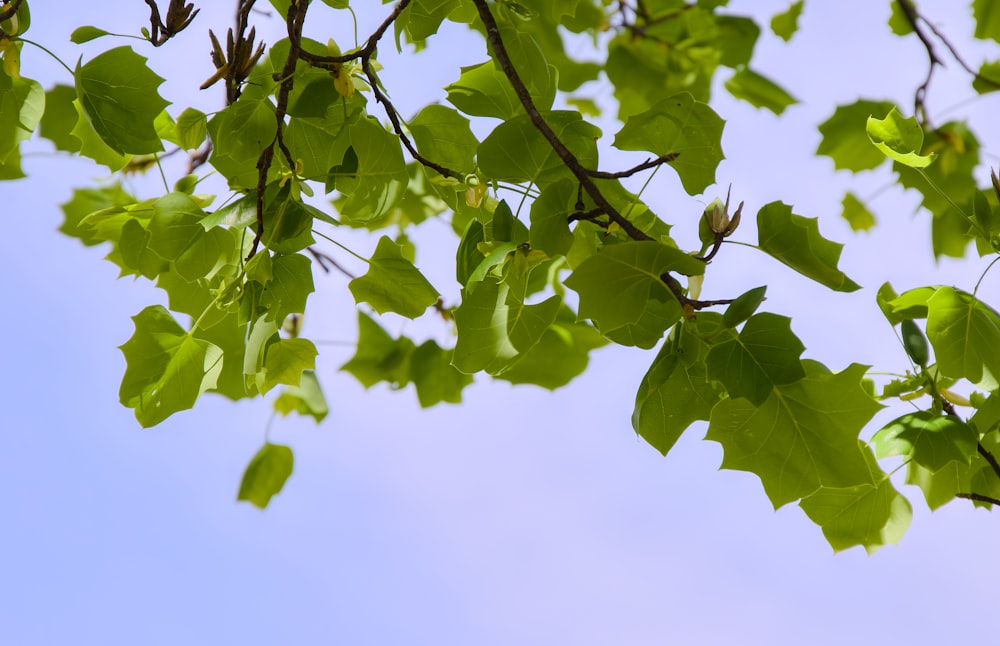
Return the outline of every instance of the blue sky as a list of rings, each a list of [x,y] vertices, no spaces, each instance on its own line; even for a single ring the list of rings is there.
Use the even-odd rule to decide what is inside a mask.
[[[160,296],[146,284],[119,279],[101,252],[58,234],[59,204],[101,172],[86,163],[42,154],[25,161],[32,179],[0,186],[5,247],[0,263],[5,298],[0,403],[0,489],[9,494],[0,527],[0,644],[551,644],[662,643],[815,644],[968,641],[993,631],[996,521],[991,514],[956,502],[930,515],[918,490],[905,486],[915,517],[903,542],[869,557],[859,548],[835,556],[816,527],[793,505],[774,512],[754,475],[718,470],[722,450],[694,426],[665,459],[636,437],[629,423],[636,385],[654,354],[618,347],[596,352],[586,375],[557,393],[481,381],[466,391],[464,405],[420,410],[412,392],[366,391],[337,369],[352,349],[322,345],[319,372],[332,412],[320,427],[302,420],[276,420],[270,438],[296,449],[295,474],[265,512],[234,501],[242,470],[264,440],[270,405],[204,397],[195,409],[145,431],[116,399],[124,362],[116,348],[132,334],[131,316]],[[804,101],[780,119],[720,96],[716,109],[729,121],[718,178],[751,212],[780,198],[804,215],[819,216],[824,234],[847,243],[841,265],[866,288],[852,295],[823,293],[749,249],[708,276],[705,294],[730,295],[769,282],[767,310],[790,314],[809,355],[839,370],[852,360],[898,369],[906,360],[874,304],[874,291],[885,279],[902,289],[940,282],[972,287],[985,262],[931,262],[925,214],[913,215],[916,198],[889,190],[872,202],[881,224],[873,234],[855,236],[837,219],[845,186],[870,196],[889,180],[876,172],[855,180],[812,155],[819,140],[815,127],[839,104],[861,97],[895,99],[907,115],[927,62],[919,44],[893,37],[885,26],[889,3],[807,3],[800,32],[788,46],[764,34],[755,65]],[[133,33],[147,19],[143,2],[119,3],[121,11],[93,18],[80,3],[54,2],[36,10],[30,35],[73,63],[81,50],[65,40],[74,25],[87,23]],[[353,338],[354,308],[341,277],[319,275],[305,335],[328,342]],[[204,10],[192,32],[167,53],[151,53],[154,70],[171,62],[192,69],[194,87],[211,73],[205,28],[229,25],[227,4]],[[441,65],[385,73],[394,96],[438,90],[457,75],[454,45],[429,51]],[[983,57],[998,58],[996,44],[970,43],[967,2],[920,2],[977,65]],[[997,99],[988,95],[951,114],[969,114],[994,165]],[[936,80],[931,92],[932,115],[972,96],[966,78],[956,74]],[[690,213],[688,231],[703,206],[664,179],[662,214]],[[66,72],[26,47],[23,70],[48,84]],[[221,99],[169,82],[163,96],[213,109]],[[449,269],[425,250],[417,259],[433,283],[453,290]],[[729,9],[765,20],[786,3],[733,1]],[[374,0],[357,5],[363,20],[379,21],[387,9]],[[991,274],[981,290],[995,304],[1000,279]],[[274,33],[276,23],[260,16],[258,32]],[[484,57],[481,46],[462,65]]]

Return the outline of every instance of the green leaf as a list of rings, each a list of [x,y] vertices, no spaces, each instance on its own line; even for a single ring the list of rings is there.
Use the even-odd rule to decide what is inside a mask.
[[[758,108],[765,108],[777,115],[782,114],[787,107],[798,102],[793,96],[769,79],[745,67],[741,67],[725,82],[725,86],[732,96],[745,101]]]
[[[630,116],[624,126],[615,136],[614,146],[622,150],[649,151],[659,156],[675,153],[679,156],[669,165],[677,172],[686,191],[692,195],[700,193],[715,181],[716,168],[724,158],[721,146],[721,139],[724,122],[708,105],[694,100],[690,94],[681,93],[659,102],[641,114]]]
[[[806,376],[800,357],[805,348],[799,339],[791,331],[789,318],[770,313],[758,313],[750,318],[738,336],[712,347],[705,360],[709,377],[724,384],[731,398],[745,397],[758,407],[765,402],[775,386],[793,383]]]
[[[206,125],[212,144],[211,164],[227,179],[232,189],[255,189],[258,181],[257,161],[262,151],[273,143],[277,130],[274,108],[268,101],[244,95],[241,99],[217,113]]]
[[[757,216],[759,246],[762,250],[799,273],[836,291],[847,292],[855,291],[861,287],[839,270],[837,266],[843,245],[823,238],[819,231],[818,220],[793,214],[792,207],[780,202],[772,202],[761,208]]]
[[[722,318],[722,325],[729,327],[735,327],[752,316],[763,302],[766,294],[767,286],[761,286],[747,291],[735,299],[727,308]]]
[[[273,277],[267,285],[267,293],[261,303],[269,308],[268,318],[280,325],[290,313],[304,314],[308,297],[314,290],[314,285],[310,259],[300,254],[282,255],[274,256],[272,266]]]
[[[992,39],[1000,43],[1000,7],[990,0],[973,0],[973,12],[976,24],[974,34],[976,38],[983,39]]]
[[[744,398],[724,399],[713,408],[707,439],[721,443],[725,451],[722,468],[748,471],[757,474],[775,508],[816,492],[820,487],[843,488],[872,483],[872,475],[858,441],[858,433],[880,407],[860,386],[866,366],[853,364],[843,371],[835,374],[816,362],[805,361],[806,377],[793,383],[774,387],[766,401],[758,407]]]
[[[318,424],[325,418],[329,411],[325,397],[314,372],[306,369],[302,374],[298,386],[286,386],[274,402],[274,410],[285,417],[292,412],[313,417]]]
[[[91,214],[107,209],[119,208],[133,204],[137,201],[135,197],[123,190],[120,184],[116,183],[101,188],[75,189],[72,198],[61,206],[64,216],[64,221],[58,230],[66,235],[78,238],[84,245],[92,246],[110,239],[102,234],[101,230],[89,226],[81,225],[82,220]]]
[[[443,349],[433,340],[428,340],[414,350],[410,358],[411,378],[416,388],[418,399],[421,406],[426,408],[441,402],[454,403],[461,403],[463,389],[473,381],[472,376],[462,373],[451,364],[452,351]]]
[[[84,65],[78,63],[75,73],[77,94],[87,119],[104,142],[117,153],[147,154],[162,151],[163,147],[153,123],[168,104],[158,93],[157,87],[165,81],[146,66],[146,58],[137,54],[129,47],[123,46],[102,53]]]
[[[128,163],[131,155],[121,155],[105,143],[94,129],[84,113],[79,100],[74,100],[73,105],[77,115],[77,121],[70,134],[80,142],[79,153],[108,168],[113,172],[120,170]]]
[[[458,6],[460,0],[413,0],[404,14],[400,16],[401,24],[404,28],[410,41],[415,42],[423,40],[436,33],[441,24],[450,12]]]
[[[978,72],[978,76],[973,79],[972,85],[976,92],[980,94],[984,94],[995,91],[1000,90],[1000,61],[983,62]]]
[[[262,394],[281,384],[299,387],[304,370],[315,370],[315,359],[318,354],[316,347],[310,340],[298,338],[280,340],[267,347],[262,378],[258,374],[257,387]]]
[[[878,458],[900,455],[904,456],[935,473],[942,469],[948,462],[956,461],[969,466],[973,455],[977,454],[978,435],[972,428],[957,418],[924,411],[902,415],[880,429],[870,440]]]
[[[575,202],[577,198],[577,192],[573,180],[565,179],[546,187],[532,204],[530,212],[530,226],[529,235],[532,249],[539,249],[554,257],[568,252],[573,242],[573,234],[569,227],[569,217],[575,210]]]
[[[207,118],[205,114],[198,110],[193,108],[187,108],[178,116],[176,125],[182,148],[186,150],[193,150],[199,148],[205,141],[208,135]]]
[[[913,32],[913,26],[907,18],[901,6],[902,2],[892,2],[890,17],[888,23],[893,33],[898,36],[905,36]],[[912,4],[912,0],[902,0],[904,1]]]
[[[789,41],[798,28],[798,20],[803,8],[803,1],[799,0],[789,6],[787,10],[772,17],[770,24],[771,30],[784,41]]]
[[[383,217],[389,213],[403,197],[409,178],[398,137],[387,131],[373,118],[367,117],[350,126],[350,142],[358,163],[357,169],[348,177],[339,177],[335,188],[347,197],[338,206],[342,216],[353,223],[366,223]]]
[[[435,104],[425,106],[408,124],[418,151],[425,157],[451,170],[465,174],[472,173],[475,168],[475,156],[479,143],[469,126],[469,120],[450,108]]]
[[[718,390],[709,380],[704,361],[704,344],[697,341],[693,335],[683,333],[681,323],[666,340],[640,384],[637,392],[632,419],[634,431],[665,456],[685,430],[695,421],[709,419],[711,410],[720,397]]]
[[[824,487],[800,501],[800,506],[810,519],[822,527],[824,535],[836,552],[858,545],[863,546],[870,555],[885,544],[897,544],[911,523],[912,511],[909,502],[895,490],[889,478],[883,474],[873,478],[873,482],[846,487]],[[871,462],[874,475],[880,471],[865,448],[864,455]]]
[[[847,192],[843,198],[841,215],[848,223],[853,231],[867,231],[874,227],[876,223],[874,215],[868,209],[853,192]]]
[[[465,291],[462,303],[454,312],[458,336],[454,352],[453,365],[462,372],[470,374],[483,370],[495,375],[500,374],[509,367],[520,354],[529,350],[537,343],[558,315],[561,300],[557,295],[537,304],[525,305],[522,296],[508,284],[491,275],[476,283],[474,289]]]
[[[855,172],[873,169],[884,163],[885,157],[878,149],[874,148],[866,132],[867,119],[872,116],[884,116],[893,109],[893,104],[883,101],[879,102],[862,99],[852,104],[838,106],[833,115],[818,128],[823,138],[815,154],[829,156],[833,160],[836,169],[845,169]]]
[[[349,287],[357,303],[368,302],[378,313],[394,312],[412,319],[422,315],[426,309],[437,301],[439,293],[411,262],[403,258],[400,246],[386,236],[382,236],[375,251],[370,260],[368,273],[349,282]]]
[[[505,75],[490,60],[476,65],[461,68],[461,73],[458,80],[444,88],[447,93],[447,100],[464,113],[471,116],[493,117],[505,120],[513,118],[523,110],[517,96]]]
[[[1000,353],[996,352],[1000,345],[1000,316],[990,307],[972,295],[949,287],[942,287],[937,289],[927,302],[928,309],[926,330],[928,338],[933,346],[938,368],[943,375],[954,378],[965,378],[975,385],[988,390],[994,390],[1000,377]]]
[[[45,111],[40,122],[40,135],[53,142],[57,150],[73,153],[80,151],[80,141],[70,133],[78,117],[73,101],[76,97],[75,89],[69,86],[58,84],[46,92],[45,105]]]
[[[175,260],[205,235],[205,230],[199,223],[204,214],[192,197],[183,193],[169,193],[153,202],[153,214],[147,228],[150,234],[149,248],[163,259]]]
[[[120,388],[120,400],[123,405],[135,409],[135,416],[143,427],[152,427],[176,412],[192,408],[199,395],[209,389],[214,388],[222,366],[222,351],[211,343],[189,336],[161,305],[147,307],[134,317],[135,334],[120,347],[127,364]]]
[[[673,298],[660,276],[666,272],[674,271],[689,275],[701,274],[704,270],[704,263],[677,249],[654,241],[637,241],[605,246],[600,252],[581,263],[564,283],[580,295],[580,318],[591,318],[603,332],[608,332],[639,321],[647,306],[651,288],[655,285],[667,295]]]
[[[394,339],[377,323],[369,316],[359,310],[358,314],[359,326],[357,350],[354,356],[339,369],[353,375],[366,389],[384,380],[396,389],[401,388],[410,382],[410,359],[415,347],[412,341],[405,337]]]
[[[479,145],[478,160],[482,172],[492,180],[519,182],[532,182],[543,188],[565,177],[572,177],[571,173],[546,140],[531,122],[526,114],[504,121]],[[578,112],[564,111],[553,111],[542,115],[555,133],[585,167],[597,167],[597,153],[595,140],[601,134],[599,129],[583,120]]]
[[[268,441],[256,454],[246,468],[240,487],[237,500],[249,502],[261,509],[266,508],[272,497],[281,491],[293,471],[294,459],[292,450],[286,446],[273,444]]]
[[[99,28],[91,26],[82,26],[77,28],[71,33],[70,38],[71,42],[78,44],[82,44],[107,35],[112,35],[111,33]]]
[[[515,384],[532,384],[552,390],[564,386],[586,369],[589,359],[589,351],[604,345],[608,342],[589,324],[576,322],[575,313],[562,304],[555,320],[532,347],[518,357],[517,361],[494,377]]]
[[[12,78],[0,66],[0,163],[4,163],[12,152],[17,149],[20,142],[29,138],[38,126],[45,110],[46,95],[40,84],[36,81],[22,77]]]
[[[872,143],[887,156],[895,161],[913,168],[923,168],[931,164],[937,155],[933,153],[928,155],[920,155],[923,144],[923,131],[915,118],[904,118],[894,107],[884,119],[869,117],[865,128]]]

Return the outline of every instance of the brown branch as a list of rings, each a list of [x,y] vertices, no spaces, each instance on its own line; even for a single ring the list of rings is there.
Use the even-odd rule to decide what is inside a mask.
[[[922,43],[928,55],[929,63],[927,74],[924,81],[917,89],[914,96],[914,115],[926,129],[929,125],[926,114],[925,99],[936,65],[943,65],[942,61],[937,55],[930,37],[922,29],[920,24],[922,17],[917,11],[911,0],[896,0],[897,5],[914,32]]]
[[[994,498],[980,494],[972,493],[956,493],[954,497],[958,498],[967,499],[979,502],[989,503],[995,505],[1000,505],[1000,499]]]
[[[598,179],[619,179],[629,177],[639,172],[662,165],[673,161],[679,157],[680,153],[672,152],[654,159],[648,159],[644,162],[624,171],[614,172],[608,172],[586,169],[589,176]]]
[[[557,155],[577,179],[584,190],[612,221],[618,224],[633,240],[648,240],[652,238],[619,213],[607,200],[592,180],[590,173],[560,139],[544,119],[535,105],[530,93],[513,65],[500,35],[499,27],[489,8],[486,0],[473,0],[486,30],[486,36],[497,62],[506,76],[533,124],[550,145]]]
[[[310,0],[292,0],[286,18],[286,28],[290,45],[289,52],[280,75],[281,83],[279,88],[275,110],[276,128],[275,137],[261,153],[257,161],[258,180],[256,188],[256,231],[247,260],[253,257],[257,251],[264,231],[263,214],[264,210],[263,197],[266,188],[268,175],[273,161],[275,144],[278,145],[291,169],[295,169],[295,162],[283,139],[284,120],[287,112],[289,94],[294,86],[294,74],[301,48],[302,29]],[[245,0],[244,5],[252,5],[252,0]]]
[[[352,280],[357,277],[337,262],[337,261],[327,254],[319,250],[312,246],[305,248],[313,257],[322,270],[326,273],[330,273],[331,267],[337,270]]]
[[[977,443],[977,452],[988,462],[996,476],[1000,479],[1000,464],[992,453],[985,448],[981,443]]]
[[[401,0],[394,9],[369,37],[361,48],[353,52],[337,56],[325,56],[314,54],[303,49],[298,55],[301,59],[315,66],[336,71],[344,64],[355,60],[359,61],[377,102],[381,104],[396,134],[413,159],[422,165],[433,170],[446,177],[462,179],[462,174],[426,158],[419,153],[403,129],[398,111],[381,88],[378,78],[371,64],[372,58],[376,55],[379,42],[389,28],[412,0]]]

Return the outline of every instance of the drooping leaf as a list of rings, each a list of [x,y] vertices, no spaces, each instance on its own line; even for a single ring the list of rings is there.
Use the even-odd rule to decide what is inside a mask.
[[[78,63],[75,73],[77,95],[87,119],[102,140],[113,150],[120,154],[148,154],[164,150],[153,123],[168,104],[158,93],[157,88],[165,80],[150,70],[146,64],[146,58],[136,53],[127,45],[106,51],[84,64]]]
[[[791,331],[789,318],[766,312],[756,314],[749,319],[738,336],[712,347],[705,360],[709,377],[724,384],[731,397],[745,397],[758,406],[764,403],[775,386],[793,383],[806,376],[800,358],[805,346]]]
[[[765,108],[777,115],[782,114],[787,107],[798,102],[792,95],[769,79],[746,67],[741,67],[725,82],[725,86],[732,96],[745,101],[758,108]]]
[[[675,153],[679,156],[669,164],[677,172],[686,191],[692,195],[698,194],[715,181],[715,170],[724,157],[721,146],[721,139],[724,122],[708,105],[694,100],[690,94],[682,93],[661,101],[642,113],[629,117],[625,125],[615,136],[614,146],[622,150],[648,151],[660,156]]]
[[[192,408],[199,395],[209,389],[214,388],[222,366],[222,351],[215,345],[188,335],[161,305],[147,307],[134,317],[135,334],[120,348],[128,364],[120,386],[120,400],[122,404],[135,410],[136,417],[143,427],[152,427],[176,412]]]
[[[745,398],[724,399],[713,408],[707,438],[722,443],[724,451],[723,468],[748,471],[758,476],[775,508],[816,492],[820,487],[843,488],[872,483],[872,475],[858,441],[858,433],[880,407],[860,386],[866,367],[855,363],[839,373],[832,373],[816,362],[804,361],[806,377],[790,384],[775,386],[766,400],[758,407]]]
[[[712,407],[719,399],[720,393],[709,379],[704,361],[705,346],[692,335],[683,333],[679,326],[667,339],[640,383],[637,393],[632,418],[634,431],[665,456],[683,433],[694,421],[708,420]]]
[[[249,502],[261,509],[266,508],[272,497],[281,491],[293,471],[294,459],[292,450],[286,446],[273,444],[268,441],[256,454],[246,468],[240,487],[237,500]]]
[[[70,134],[77,119],[77,113],[73,103],[76,96],[75,88],[65,85],[58,84],[46,91],[45,111],[40,122],[40,135],[52,141],[58,150],[73,153],[80,151],[80,141]]]
[[[654,241],[636,241],[607,246],[580,264],[564,284],[580,293],[580,318],[591,318],[603,332],[611,331],[638,321],[646,309],[651,287],[655,285],[671,298],[671,294],[661,278],[665,272],[674,271],[688,275],[699,274],[704,271],[704,263],[677,249]]]
[[[870,555],[884,545],[898,543],[910,524],[912,512],[909,502],[895,490],[888,476],[881,473],[867,448],[862,448],[863,452],[872,468],[872,482],[846,487],[824,487],[800,501],[800,507],[815,522],[822,527],[824,535],[836,552],[858,545],[863,546]]]
[[[473,377],[460,371],[451,364],[452,351],[441,348],[434,340],[428,340],[414,350],[410,358],[411,379],[415,385],[419,402],[422,407],[429,407],[441,402],[454,403],[461,403],[463,389],[473,381]]]
[[[4,163],[10,154],[17,148],[21,141],[28,139],[39,124],[45,110],[46,94],[38,82],[24,77],[11,77],[0,67],[0,163]]]
[[[357,302],[367,302],[379,313],[394,312],[412,319],[420,315],[437,300],[439,293],[410,261],[403,258],[400,247],[386,236],[382,236],[374,253],[369,262],[368,272],[363,276],[354,279],[349,283],[349,287]]]
[[[847,192],[843,199],[841,216],[850,224],[852,231],[867,231],[874,227],[876,223],[874,216],[853,192]]]
[[[904,118],[894,107],[883,119],[869,117],[866,128],[869,137],[874,145],[887,156],[897,162],[913,168],[925,168],[934,161],[936,154],[920,155],[923,144],[923,130],[914,118]]]
[[[757,216],[759,248],[796,271],[836,291],[850,292],[861,288],[837,267],[843,245],[823,238],[819,231],[817,219],[800,216],[792,213],[792,207],[780,202],[772,202],[761,208]]]
[[[483,173],[491,179],[516,182],[532,182],[543,188],[565,177],[573,176],[548,142],[531,122],[526,114],[508,120],[498,126],[480,145],[478,151],[478,162]],[[566,146],[585,167],[595,167],[597,162],[595,139],[600,136],[600,130],[583,120],[577,111],[555,111],[542,114],[549,125]]]
[[[257,378],[257,387],[262,394],[281,384],[299,387],[304,371],[315,369],[315,359],[318,354],[316,347],[310,340],[299,338],[291,339],[282,339],[268,346],[266,353],[262,378]]]
[[[880,118],[889,113],[893,108],[893,104],[885,101],[880,102],[862,99],[852,104],[838,106],[833,115],[818,128],[823,138],[815,154],[828,156],[833,159],[835,168],[850,170],[854,172],[873,169],[885,162],[885,157],[878,149],[874,147],[866,132],[867,119],[872,116]]]
[[[73,105],[77,115],[77,121],[70,134],[80,142],[79,153],[107,167],[113,172],[121,170],[129,161],[131,155],[122,155],[107,145],[94,129],[84,112],[79,100],[74,100]]]
[[[798,28],[798,20],[803,8],[803,0],[798,0],[790,5],[788,9],[772,17],[770,24],[772,31],[784,41],[789,41]]]
[[[339,369],[353,375],[366,389],[384,380],[395,388],[402,388],[410,382],[410,359],[415,347],[412,341],[404,336],[394,340],[375,320],[359,310],[358,315],[359,326],[357,350],[354,356]]]
[[[974,34],[976,38],[985,39],[992,39],[1000,43],[1000,7],[990,0],[973,0],[973,13],[975,20],[975,30]]]
[[[927,302],[927,335],[933,346],[938,368],[944,376],[956,378],[965,378],[975,385],[990,390],[997,388],[997,381],[1000,377],[1000,353],[996,352],[1000,345],[1000,315],[990,307],[973,295],[948,287],[941,287],[936,290]]]
[[[927,411],[917,411],[897,418],[878,431],[871,439],[877,457],[882,458],[898,455],[906,456],[921,466],[935,473],[944,467],[948,462],[955,461],[968,465],[977,450],[978,434],[962,421],[952,416],[936,415]]]
[[[329,411],[327,402],[313,370],[304,370],[298,386],[286,386],[274,402],[275,411],[285,416],[292,412],[313,417],[318,424],[325,418]]]

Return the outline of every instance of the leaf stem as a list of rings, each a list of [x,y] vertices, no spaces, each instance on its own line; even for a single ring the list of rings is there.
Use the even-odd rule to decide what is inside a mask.
[[[75,74],[73,70],[54,53],[40,44],[28,39],[19,36],[18,40],[34,46],[46,53],[64,67],[70,75],[75,78]]]
[[[982,282],[986,275],[995,264],[1000,260],[1000,256],[993,259],[982,273],[976,283],[974,288],[973,295],[975,297]]]

